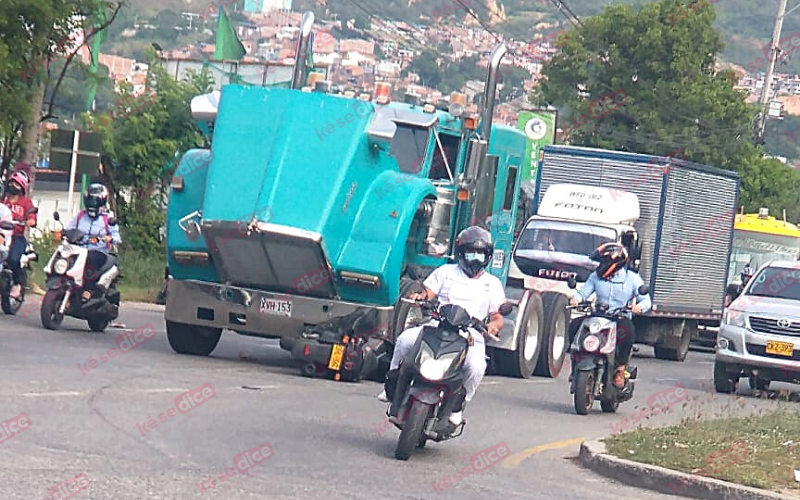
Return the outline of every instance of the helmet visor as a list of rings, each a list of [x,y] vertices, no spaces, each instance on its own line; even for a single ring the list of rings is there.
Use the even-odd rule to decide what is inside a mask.
[[[465,260],[470,261],[477,261],[483,264],[486,260],[486,255],[483,253],[473,252],[469,252],[464,254]]]

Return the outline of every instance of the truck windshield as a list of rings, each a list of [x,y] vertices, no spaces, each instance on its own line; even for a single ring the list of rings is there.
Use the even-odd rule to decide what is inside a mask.
[[[752,279],[752,283],[745,295],[749,295],[796,300],[800,300],[800,266],[796,268],[766,267]]]
[[[740,274],[745,265],[749,264],[755,269],[771,260],[797,260],[800,255],[800,238],[781,235],[776,235],[744,230],[735,230],[731,254],[731,260],[728,283],[740,282]]]
[[[590,225],[561,222],[532,220],[527,226],[520,237],[517,250],[522,251],[526,250],[533,251],[556,252],[588,256],[602,243],[615,241],[617,235],[614,229]]]
[[[397,124],[395,133],[391,142],[389,155],[395,158],[401,172],[410,173],[418,173],[422,170],[422,166],[429,141],[430,128],[402,124]]]

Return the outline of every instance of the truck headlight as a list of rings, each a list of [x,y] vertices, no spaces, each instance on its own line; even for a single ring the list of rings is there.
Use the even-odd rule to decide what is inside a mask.
[[[745,327],[745,313],[731,308],[728,308],[725,312],[723,320],[725,324],[732,326],[743,328]]]
[[[58,259],[54,264],[54,270],[55,274],[59,274],[59,275],[63,274],[67,271],[68,267],[68,261],[64,259]]]
[[[583,345],[584,350],[588,352],[596,352],[599,348],[601,343],[599,338],[595,335],[589,335],[584,338]]]

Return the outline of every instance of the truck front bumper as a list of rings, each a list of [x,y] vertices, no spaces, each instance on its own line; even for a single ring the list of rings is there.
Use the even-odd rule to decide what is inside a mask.
[[[165,320],[181,323],[231,329],[245,334],[276,338],[291,337],[300,337],[307,325],[317,325],[358,312],[378,311],[379,324],[388,324],[393,310],[392,306],[375,306],[325,298],[319,298],[288,294],[282,294],[253,289],[192,280],[173,280],[169,280],[165,316]]]

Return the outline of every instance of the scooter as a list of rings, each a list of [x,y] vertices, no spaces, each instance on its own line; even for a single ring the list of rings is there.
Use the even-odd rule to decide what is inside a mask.
[[[40,312],[42,324],[46,329],[57,330],[66,316],[87,320],[90,330],[96,332],[103,332],[110,322],[119,316],[120,293],[116,288],[116,278],[105,293],[99,296],[92,289],[93,297],[84,303],[81,297],[86,285],[85,274],[89,250],[83,246],[86,242],[97,243],[97,238],[87,238],[83,232],[77,229],[63,230],[62,224],[62,241],[53,254],[44,269],[47,291],[42,301]],[[53,217],[57,222],[61,222],[57,211]],[[113,217],[109,219],[109,225],[115,225],[116,221]],[[89,270],[96,274],[99,270]]]
[[[401,431],[395,453],[397,460],[408,460],[415,447],[423,448],[428,440],[438,442],[458,437],[463,433],[466,420],[455,426],[448,420],[454,409],[463,401],[466,393],[461,372],[469,346],[469,328],[473,328],[495,340],[496,336],[487,334],[488,317],[482,321],[471,317],[463,307],[451,304],[439,307],[436,302],[414,300],[402,298],[403,302],[420,306],[440,323],[436,326],[424,326],[417,342],[407,358],[401,362],[397,383],[387,415],[392,423]],[[506,303],[500,307],[500,314],[507,317],[512,311],[512,304]]]
[[[5,314],[14,315],[18,312],[24,302],[27,282],[27,271],[30,266],[30,262],[38,261],[38,256],[29,241],[25,250],[20,259],[20,265],[25,277],[23,283],[15,283],[12,270],[8,267],[7,262],[3,262],[2,269],[0,272],[0,306]],[[19,226],[25,227],[26,224],[15,221],[2,221],[0,224],[0,229],[10,231]],[[10,296],[11,288],[16,284],[21,285],[19,296],[15,298]]]
[[[629,364],[628,371],[630,376],[623,388],[617,388],[613,383],[616,365],[614,357],[617,343],[617,320],[623,318],[630,307],[613,310],[609,310],[607,305],[598,305],[593,307],[591,301],[568,307],[586,315],[581,324],[570,347],[572,372],[570,378],[570,392],[574,397],[574,407],[579,416],[588,414],[597,398],[600,402],[602,411],[612,413],[616,412],[620,403],[630,400],[633,396],[635,385],[632,381],[637,377],[637,368]],[[639,295],[647,295],[650,291],[648,285],[642,285],[638,291]],[[575,289],[574,279],[570,279],[568,285]]]

